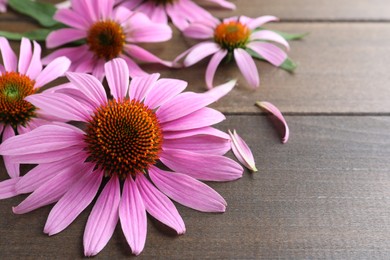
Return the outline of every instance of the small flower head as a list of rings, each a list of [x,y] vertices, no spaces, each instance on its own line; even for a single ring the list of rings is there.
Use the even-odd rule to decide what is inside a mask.
[[[237,48],[243,48],[245,47],[250,35],[250,31],[248,27],[238,21],[226,21],[228,22],[221,23],[215,28],[214,35],[214,41],[219,44],[223,48],[232,51]]]

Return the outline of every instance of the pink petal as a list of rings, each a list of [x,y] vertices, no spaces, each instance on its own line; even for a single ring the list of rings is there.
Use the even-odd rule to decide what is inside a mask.
[[[104,77],[105,73],[104,68],[105,60],[103,59],[97,59],[95,63],[92,71],[92,75],[96,77],[99,81],[102,81]]]
[[[209,136],[213,136],[219,138],[225,139],[226,140],[230,140],[230,136],[227,134],[219,130],[212,127],[205,127],[203,128],[194,129],[183,131],[171,131],[173,132],[165,131],[164,134],[164,139],[172,139],[189,137],[194,136],[205,136],[203,135]]]
[[[163,78],[156,81],[153,91],[150,92],[146,95],[144,103],[149,107],[153,109],[154,109],[164,104],[183,91],[187,86],[187,82],[181,80],[175,79],[167,79]]]
[[[163,131],[180,131],[192,129],[200,128],[216,124],[224,120],[225,116],[220,112],[216,110],[206,107],[204,107],[188,115],[178,119],[161,124]]]
[[[183,15],[177,4],[174,5],[166,5],[165,9],[167,13],[175,27],[182,31],[189,25],[189,22],[184,13]]]
[[[224,8],[232,10],[236,9],[236,6],[234,4],[224,0],[207,0],[208,2],[217,4],[218,5]]]
[[[121,3],[118,7],[114,9],[113,17],[115,17],[115,19],[114,20],[123,27],[125,27],[126,24],[125,24],[131,17],[134,13],[134,12],[130,10],[133,10],[133,8],[130,8],[126,6],[126,3],[131,3],[134,1],[128,1],[125,3]],[[144,1],[142,0],[137,0],[140,1]]]
[[[114,6],[114,0],[97,0],[97,3],[95,3],[96,8],[98,13],[100,14],[100,18],[103,20],[105,20],[110,19],[112,15],[112,11]]]
[[[259,31],[253,32],[250,37],[250,40],[253,41],[260,40],[267,41],[271,41],[276,42],[286,47],[288,51],[290,48],[289,43],[280,35],[272,31],[266,30],[261,30]]]
[[[199,22],[195,22],[191,24],[183,31],[183,34],[187,37],[194,39],[212,39],[214,35],[214,28],[211,27]]]
[[[76,218],[92,201],[96,195],[102,181],[103,173],[102,171],[93,171],[93,167],[91,167],[87,169],[87,171],[82,173],[83,175],[64,195],[56,204],[51,211],[49,215],[46,223],[44,228],[44,232],[50,236],[56,234],[60,232],[70,225]]]
[[[32,56],[32,46],[30,40],[27,40],[29,39],[23,37],[21,41],[19,59],[18,68],[18,72],[22,74],[26,74],[28,67],[30,64]]]
[[[0,182],[0,200],[10,198],[15,196],[19,194],[17,194],[15,188],[15,184],[22,178],[20,177],[16,177],[14,178],[13,178],[3,181]]]
[[[170,27],[166,24],[161,24],[153,22],[143,13],[135,13],[128,21],[128,26],[130,29],[127,35],[130,35],[125,39],[129,42],[159,42],[166,41],[172,38],[172,31]]]
[[[83,30],[76,29],[70,28],[65,28],[54,31],[53,31],[47,36],[46,40],[46,44],[47,48],[55,48],[62,45],[76,41],[81,39],[85,39],[87,36],[87,31]]]
[[[260,27],[266,23],[274,21],[279,21],[279,18],[278,18],[274,16],[262,16],[255,19],[250,19],[252,20],[248,22],[247,25],[251,30],[253,30],[259,27]]]
[[[16,71],[17,67],[17,57],[11,47],[7,39],[3,37],[0,37],[0,49],[2,56],[3,64],[7,72]]]
[[[256,52],[266,60],[275,66],[279,66],[286,60],[287,56],[287,54],[282,50],[278,47],[271,43],[261,42],[251,42],[246,46]]]
[[[87,122],[90,116],[86,107],[72,98],[64,94],[60,93],[55,93],[45,94],[37,94],[26,97],[25,99],[30,102],[35,106],[39,108],[41,114],[51,115],[67,120],[82,121]]]
[[[71,62],[68,58],[64,57],[59,57],[54,60],[47,65],[41,72],[37,77],[36,80],[35,88],[38,88],[45,85],[50,82],[64,75],[64,74],[69,68],[71,64]]]
[[[130,100],[134,99],[139,101],[143,101],[145,97],[155,85],[155,84],[158,79],[160,75],[160,74],[157,73],[142,77],[134,77],[131,82],[130,85],[129,92],[129,96]]]
[[[40,74],[42,70],[41,53],[41,48],[39,44],[37,42],[33,41],[34,48],[30,63],[28,68],[26,72],[26,75],[32,79],[36,79],[36,77]]]
[[[126,53],[132,57],[144,62],[157,63],[159,63],[165,66],[170,67],[172,66],[172,62],[163,60],[146,50],[136,45],[131,44],[127,44],[124,48]]]
[[[152,185],[146,178],[143,174],[138,174],[135,182],[138,188],[146,209],[148,213],[161,222],[166,225],[172,228],[179,234],[184,234],[186,230],[185,225],[181,217],[173,203],[161,192]]]
[[[89,53],[88,46],[86,45],[80,45],[82,46],[75,47],[61,48],[55,51],[54,51],[47,56],[42,59],[43,64],[47,64],[56,58],[64,56],[68,58],[72,61],[71,70],[74,70],[75,67],[74,62],[79,62],[79,61],[81,57],[82,59],[85,54],[85,53]],[[89,61],[85,61],[83,62],[87,62]]]
[[[47,163],[56,162],[57,161],[66,159],[73,156],[84,156],[85,152],[86,151],[82,151],[86,148],[82,146],[74,146],[64,149],[51,151],[49,152],[45,152],[33,154],[29,154],[15,155],[11,157],[13,162],[29,164],[34,164]]]
[[[104,65],[106,77],[111,93],[115,99],[119,101],[123,100],[126,96],[128,91],[129,85],[129,70],[127,64],[124,60],[120,58],[116,58],[108,62]]]
[[[207,67],[205,76],[206,84],[209,89],[213,88],[213,82],[214,76],[218,66],[224,57],[227,55],[228,51],[224,49],[221,50],[213,55]]]
[[[240,70],[244,77],[252,88],[256,88],[259,87],[260,81],[256,65],[252,57],[244,50],[240,48],[234,50],[234,54],[235,60]]]
[[[128,66],[129,70],[130,77],[131,77],[145,76],[150,75],[144,71],[140,68],[138,64],[137,64],[130,58],[125,55],[121,55],[120,57],[124,59],[126,62]]]
[[[4,164],[7,171],[8,175],[12,178],[18,177],[20,174],[20,164],[18,163],[12,162],[10,156],[3,156]],[[15,136],[15,133],[13,128],[9,125],[7,125],[4,130],[3,133],[2,141],[3,143],[8,139]]]
[[[180,173],[164,171],[152,166],[149,170],[149,175],[154,184],[164,193],[172,199],[185,206],[204,212],[224,212],[227,204],[223,197],[214,190],[205,184],[189,176]]]
[[[197,47],[192,49],[192,51],[188,53],[186,57],[183,62],[186,67],[188,67],[198,62],[206,57],[211,55],[221,50],[221,47],[217,44],[213,42],[204,42],[196,45]]]
[[[160,160],[169,168],[177,172],[184,173],[194,178],[209,181],[231,181],[242,177],[243,169],[238,163],[224,156],[207,154],[200,154],[182,150],[164,149],[160,156]]]
[[[288,141],[289,137],[289,128],[286,121],[285,120],[284,116],[282,114],[279,109],[272,104],[268,102],[262,101],[264,102],[256,102],[256,105],[268,112],[272,114],[272,115],[276,117],[277,121],[273,121],[276,123],[280,123],[282,124],[283,132],[284,132],[282,135],[282,143],[286,143]]]
[[[51,179],[39,187],[23,201],[17,206],[12,209],[15,214],[23,214],[32,211],[36,209],[50,204],[57,201],[79,180],[82,175],[81,173],[85,171],[90,165],[84,163],[83,167],[78,168],[77,171],[66,171],[62,172]]]
[[[58,21],[70,27],[71,27],[82,30],[86,30],[88,29],[90,25],[86,19],[85,18],[85,17],[77,13],[73,10],[69,9],[61,9],[56,12],[53,18],[57,21]]]
[[[254,172],[258,171],[257,170],[254,159],[253,155],[249,147],[243,139],[237,134],[235,130],[234,129],[234,133],[232,133],[229,129],[229,133],[231,137],[232,142],[231,145],[232,150],[234,154],[241,163],[246,167]]]
[[[84,252],[85,256],[93,256],[97,254],[105,247],[112,235],[118,222],[119,214],[118,212],[120,200],[120,186],[118,177],[114,174],[108,183],[107,183],[96,202],[88,219],[84,234]]]
[[[85,95],[81,96],[76,94],[76,96],[83,97],[83,96],[89,99],[93,104],[95,108],[99,107],[103,105],[107,104],[108,100],[103,86],[101,82],[91,75],[82,73],[77,73],[67,72],[66,75],[70,82],[80,90]],[[72,91],[73,90],[64,88],[68,91]],[[60,92],[63,93],[68,93],[66,92]]]
[[[145,244],[147,231],[147,226],[146,209],[139,191],[137,186],[131,176],[125,179],[123,188],[122,197],[119,208],[119,216],[122,228],[127,241],[130,246],[132,250],[133,254],[138,255],[142,252]]]

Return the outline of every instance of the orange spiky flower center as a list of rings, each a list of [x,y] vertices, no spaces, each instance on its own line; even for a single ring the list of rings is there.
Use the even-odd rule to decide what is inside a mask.
[[[19,125],[25,126],[31,118],[36,116],[35,111],[37,108],[27,101],[24,100],[24,98],[35,93],[37,91],[34,88],[35,81],[32,80],[27,76],[20,74],[17,72],[4,72],[0,77],[0,122],[6,125],[10,125],[15,128]]]
[[[123,49],[125,42],[125,35],[121,26],[117,23],[108,19],[107,21],[99,21],[92,25],[88,31],[86,40],[90,50],[98,57],[106,60],[106,61],[110,60],[119,56]]]
[[[121,178],[124,178],[130,174],[134,176],[138,173],[143,172],[151,165],[155,164],[159,157],[162,145],[162,132],[157,118],[154,112],[142,103],[138,101],[125,99],[122,103],[115,100],[109,101],[107,105],[99,107],[87,126],[85,138],[87,145],[87,150],[90,156],[91,161],[95,162],[99,168],[103,169],[109,176],[116,174]]]
[[[218,25],[215,29],[214,34],[214,38],[215,42],[219,44],[222,47],[232,52],[236,48],[240,48],[245,47],[250,35],[250,29],[245,25],[237,21],[228,21],[230,22],[225,22]]]

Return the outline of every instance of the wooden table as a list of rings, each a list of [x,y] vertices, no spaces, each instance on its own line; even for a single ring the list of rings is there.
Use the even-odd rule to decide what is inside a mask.
[[[227,97],[212,106],[227,114],[227,120],[217,126],[220,130],[236,129],[252,148],[259,171],[253,174],[246,170],[240,180],[227,183],[208,183],[228,201],[228,210],[223,214],[201,213],[176,204],[186,224],[187,232],[182,236],[175,236],[152,220],[148,219],[148,232],[146,246],[139,259],[159,258],[164,259],[276,259],[390,259],[390,30],[390,3],[386,0],[231,0],[239,6],[235,12],[214,12],[221,17],[240,15],[257,16],[271,14],[281,18],[281,22],[272,24],[269,28],[290,32],[311,32],[304,40],[292,42],[290,55],[299,65],[295,73],[291,74],[258,61],[262,83],[259,90],[249,91],[234,64],[217,71],[216,83],[238,76],[239,84]],[[81,214],[71,226],[57,236],[49,237],[43,234],[43,227],[52,205],[24,215],[14,215],[10,210],[25,197],[21,196],[0,202],[0,259],[49,259],[60,258],[71,259],[83,257],[82,238],[85,224],[91,207]],[[284,145],[267,118],[254,104],[258,100],[267,100],[278,106],[285,114],[291,130],[290,141]],[[189,82],[189,90],[200,92],[204,90],[203,78],[206,61],[180,72],[153,66],[145,67],[150,71],[157,68],[164,77],[180,78]],[[131,257],[131,253],[119,225],[107,246],[97,257],[114,259]],[[176,30],[173,41],[162,44],[149,44],[150,50],[163,58],[170,59],[188,47]],[[31,20],[10,12],[0,15],[0,30],[24,31],[36,27]],[[0,179],[6,179],[6,174],[2,165]],[[12,45],[18,49],[18,42]]]

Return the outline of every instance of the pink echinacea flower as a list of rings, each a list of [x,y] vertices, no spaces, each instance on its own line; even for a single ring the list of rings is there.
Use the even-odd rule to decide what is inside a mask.
[[[94,1],[86,0],[72,0],[70,8],[59,9],[54,16],[54,19],[70,27],[57,30],[49,34],[46,40],[46,46],[49,48],[54,48],[77,41],[83,41],[82,45],[74,47],[67,47],[61,48],[44,58],[44,62],[49,62],[55,58],[61,56],[66,56],[73,62],[69,71],[91,73],[99,79],[104,78],[104,63],[118,57],[123,58],[127,63],[130,69],[131,76],[147,75],[137,64],[133,59],[144,62],[160,63],[166,66],[171,66],[170,62],[164,61],[159,58],[148,51],[135,44],[142,42],[159,42],[169,40],[172,36],[172,31],[168,25],[152,22],[145,14],[138,12],[133,12],[126,8],[120,7],[114,8],[114,0],[98,0]]]
[[[218,66],[224,58],[229,59],[234,58],[241,72],[251,88],[256,88],[260,85],[260,80],[257,68],[252,56],[254,53],[275,66],[280,66],[287,59],[287,54],[281,49],[269,41],[279,43],[289,49],[289,44],[283,37],[273,31],[265,30],[256,30],[261,26],[270,21],[277,21],[278,18],[271,16],[264,16],[253,19],[245,16],[236,17],[226,18],[222,22],[215,18],[207,20],[206,19],[197,21],[189,25],[183,32],[187,37],[206,41],[197,44],[177,57],[173,63],[178,64],[183,59],[182,63],[186,67],[190,66],[211,55],[212,57],[206,70],[205,78],[207,87],[212,89],[213,85],[213,79]]]
[[[0,134],[2,134],[2,142],[18,134],[24,134],[41,125],[50,123],[42,115],[37,107],[24,99],[27,97],[33,95],[39,91],[41,87],[63,75],[70,66],[70,61],[64,57],[57,58],[50,63],[43,69],[41,61],[41,48],[37,42],[33,42],[34,48],[29,40],[25,38],[21,40],[19,60],[9,44],[9,43],[4,37],[0,37],[0,50],[2,57],[3,65],[0,64]],[[13,178],[20,176],[19,163],[13,163],[8,156],[3,156],[5,166],[10,177]],[[11,183],[16,180],[10,180]]]
[[[68,125],[50,125],[42,126],[24,135],[14,137],[0,145],[0,154],[10,156],[19,163],[34,163],[39,164],[19,180],[14,187],[18,194],[33,192],[25,200],[13,209],[16,214],[22,214],[51,203],[57,202],[49,214],[44,230],[49,235],[57,234],[67,227],[94,199],[104,179],[108,180],[97,199],[88,219],[84,234],[84,252],[87,257],[98,254],[109,241],[119,220],[131,251],[137,255],[143,250],[147,232],[146,212],[181,235],[185,232],[185,225],[175,206],[168,197],[188,207],[205,212],[225,212],[226,202],[218,193],[198,180],[217,181],[229,181],[242,177],[243,169],[239,164],[223,155],[230,149],[230,136],[210,126],[224,120],[224,116],[219,112],[206,106],[219,99],[232,89],[236,82],[229,82],[208,92],[201,94],[190,92],[180,93],[186,88],[186,82],[173,79],[160,79],[158,74],[133,78],[130,83],[128,67],[123,59],[114,59],[104,65],[106,78],[113,99],[109,100],[101,83],[93,76],[81,73],[66,73],[73,86],[69,88],[58,88],[51,92],[33,96],[27,99],[41,109],[65,120],[80,121],[85,124],[84,130]],[[161,168],[162,164],[170,169]]]
[[[149,18],[155,22],[166,24],[168,23],[168,16],[172,21],[172,22],[179,30],[183,30],[191,23],[200,19],[208,19],[212,18],[211,14],[195,3],[202,1],[184,0],[116,0],[116,2],[132,10],[140,11],[146,14]],[[204,0],[203,3],[213,4],[231,10],[235,9],[235,5],[229,1],[223,0]]]

